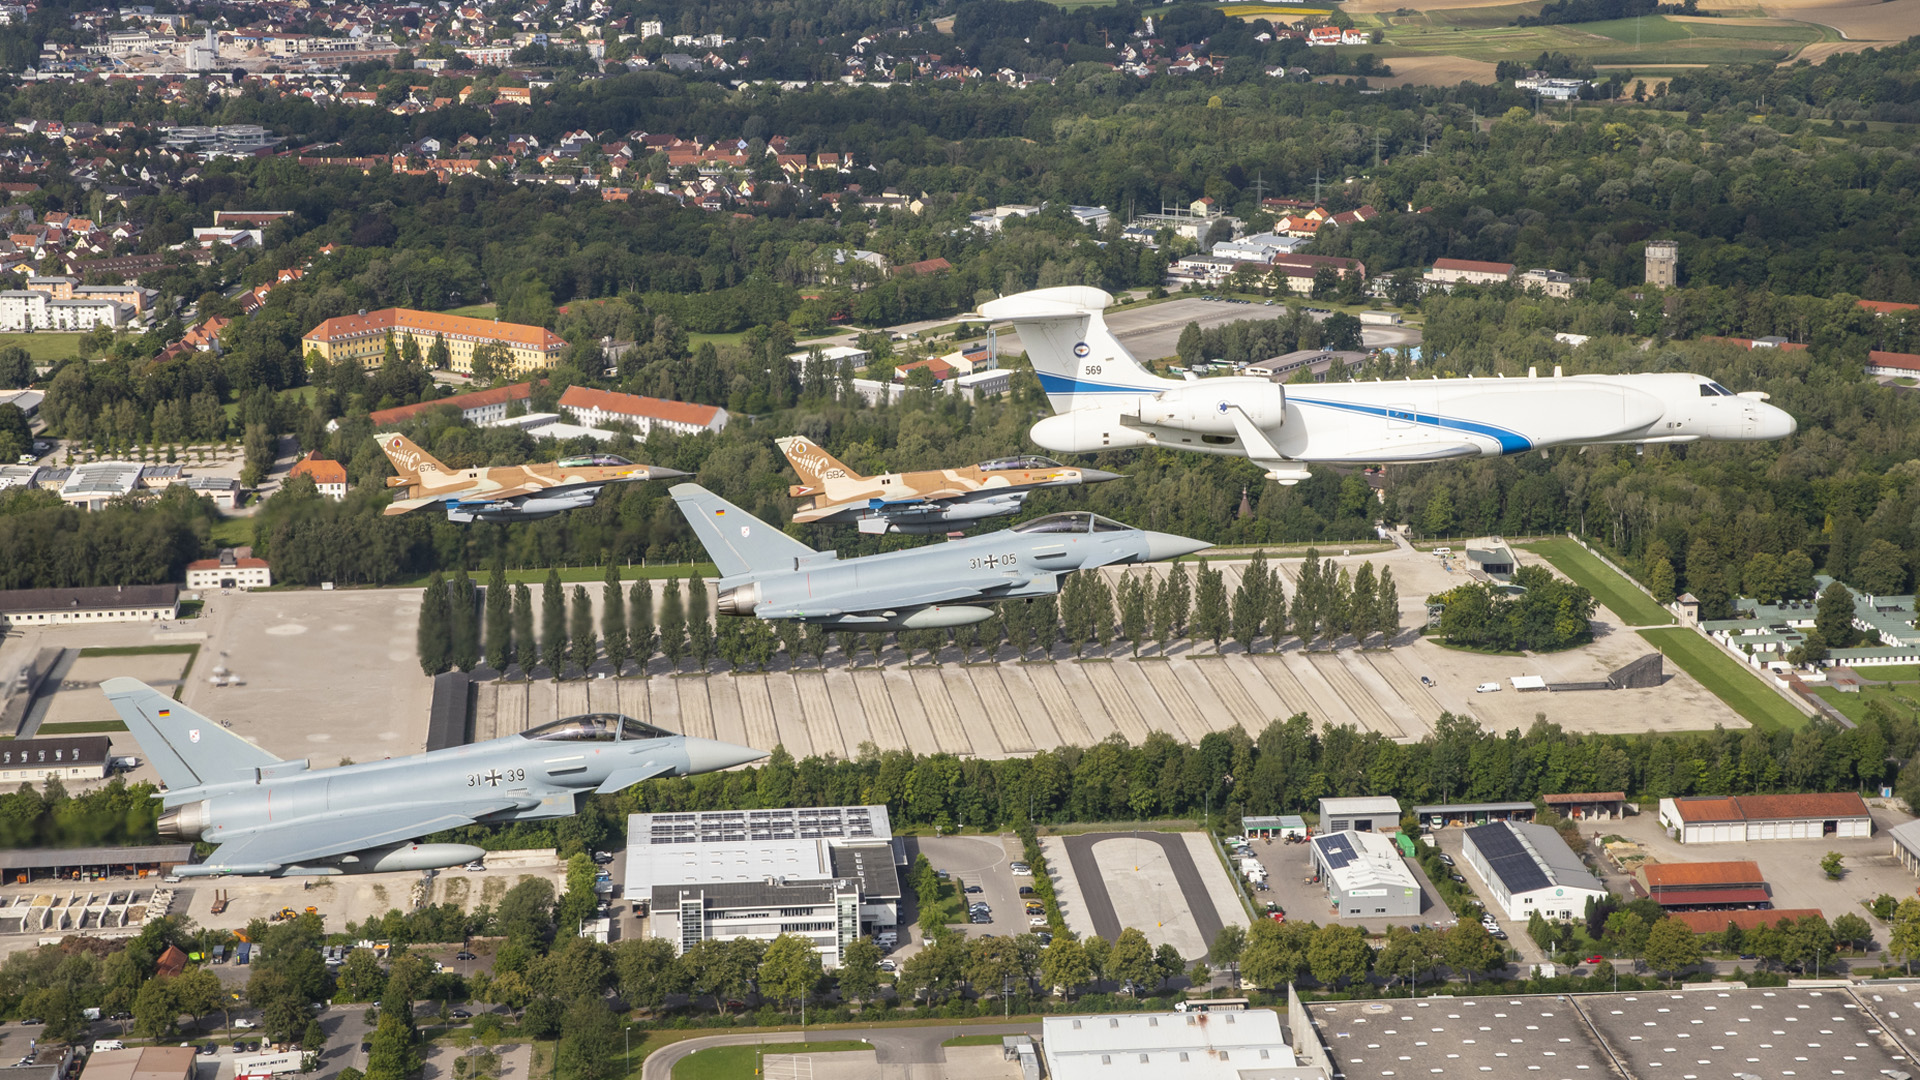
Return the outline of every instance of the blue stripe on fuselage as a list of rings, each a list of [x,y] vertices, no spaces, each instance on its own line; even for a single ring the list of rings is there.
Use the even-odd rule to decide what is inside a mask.
[[[1520,453],[1533,448],[1532,440],[1517,431],[1481,422],[1417,412],[1411,416],[1411,422],[1419,425],[1480,435],[1494,440],[1499,446],[1502,454]],[[1147,396],[1159,392],[1149,387],[1127,386],[1092,382],[1035,370],[1046,394],[1124,394]],[[1383,418],[1390,416],[1387,407],[1304,398],[1289,393],[1287,400],[1291,403],[1316,406]]]
[[[1461,431],[1484,436],[1493,439],[1499,444],[1502,454],[1520,453],[1532,448],[1533,444],[1529,438],[1512,430],[1485,423],[1416,412],[1411,415],[1411,422],[1424,426]],[[1289,394],[1287,401],[1293,404],[1311,405],[1384,418],[1390,415],[1387,407],[1301,398]]]

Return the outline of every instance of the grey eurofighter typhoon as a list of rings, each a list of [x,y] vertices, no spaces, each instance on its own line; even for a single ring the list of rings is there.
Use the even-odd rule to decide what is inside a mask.
[[[1065,512],[1040,517],[1005,530],[936,544],[842,560],[835,551],[818,552],[696,484],[679,484],[669,492],[721,573],[716,609],[720,614],[815,623],[845,631],[887,631],[951,627],[984,621],[994,613],[984,603],[1056,595],[1065,573],[1109,565],[1161,561],[1204,550],[1210,544],[1184,537],[1134,528],[1087,511]]]
[[[479,861],[486,851],[468,844],[417,844],[419,837],[461,826],[571,816],[585,794],[614,792],[655,777],[684,776],[729,768],[768,756],[755,748],[675,734],[621,715],[601,713],[570,717],[499,739],[381,761],[311,771],[307,760],[281,760],[134,678],[115,677],[100,684],[108,699],[156,768],[165,786],[159,833],[218,845],[204,862],[175,868],[180,877],[228,875],[308,876],[435,869]]]

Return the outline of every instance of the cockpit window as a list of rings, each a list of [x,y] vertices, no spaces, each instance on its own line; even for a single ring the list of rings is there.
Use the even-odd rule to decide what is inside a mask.
[[[590,454],[561,459],[557,464],[564,468],[591,467],[599,466],[604,467],[629,465],[633,462],[620,456],[609,454]]]
[[[1699,390],[1700,396],[1704,397],[1723,396],[1736,396],[1733,392],[1716,382],[1700,383]]]
[[[1033,455],[997,459],[981,463],[976,467],[982,471],[1044,470],[1064,467],[1060,463],[1044,457]]]
[[[1103,516],[1083,511],[1074,511],[1047,515],[1013,527],[1011,531],[1029,534],[1111,532],[1129,531],[1130,527]]]
[[[582,715],[560,719],[526,731],[522,735],[531,740],[546,741],[599,742],[658,738],[668,736],[669,732],[629,717],[617,714],[604,713]]]

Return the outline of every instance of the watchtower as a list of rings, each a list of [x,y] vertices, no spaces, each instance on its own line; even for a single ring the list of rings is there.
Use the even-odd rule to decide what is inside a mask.
[[[1678,245],[1673,241],[1654,241],[1648,243],[1645,250],[1645,284],[1660,288],[1674,287],[1677,283]]]

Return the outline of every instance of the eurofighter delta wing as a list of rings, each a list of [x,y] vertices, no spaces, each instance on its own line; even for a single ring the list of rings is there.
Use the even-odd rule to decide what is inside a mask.
[[[1095,469],[1070,467],[1040,456],[1026,455],[998,459],[960,468],[861,476],[806,437],[794,436],[775,440],[802,482],[790,487],[791,497],[808,499],[794,514],[794,521],[809,524],[856,524],[862,533],[938,534],[971,522],[1019,513],[1028,495],[1039,488],[1098,483],[1119,478],[1117,474]]]
[[[282,760],[134,678],[115,677],[100,684],[109,701],[157,770],[165,787],[159,834],[218,845],[204,862],[176,868],[181,877],[223,875],[303,876],[434,869],[482,859],[485,850],[466,844],[418,844],[421,836],[466,825],[571,816],[585,794],[614,792],[655,777],[691,775],[743,765],[767,755],[756,749],[672,733],[624,716],[603,713],[569,717],[504,738],[381,761],[310,771],[308,760]]]
[[[1110,565],[1159,561],[1197,552],[1212,545],[1185,537],[1134,528],[1083,510],[1047,515],[998,532],[844,560],[833,551],[818,552],[700,486],[680,483],[669,492],[721,573],[716,608],[718,614],[815,623],[842,631],[887,631],[949,627],[984,621],[994,613],[985,603],[1057,594],[1064,574]]]
[[[401,434],[377,435],[381,447],[399,475],[386,479],[389,488],[407,488],[403,495],[386,508],[385,515],[399,515],[427,506],[443,506],[449,519],[455,522],[532,520],[591,505],[602,486],[613,483],[638,482],[686,476],[682,471],[633,463],[617,456],[600,454],[518,466],[499,466],[460,470],[450,469]]]
[[[1176,380],[1153,375],[1125,349],[1103,319],[1113,297],[1098,288],[1066,285],[1008,296],[982,304],[979,319],[1012,323],[1056,415],[1042,419],[1029,432],[1034,444],[1058,452],[1089,453],[1151,446],[1249,458],[1284,485],[1307,479],[1313,463],[1360,465],[1501,456],[1560,446],[1774,440],[1793,434],[1797,422],[1758,391],[1736,393],[1704,376],[1682,373],[1590,375],[1514,378],[1433,378],[1285,385],[1275,375]]]

